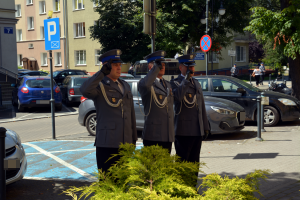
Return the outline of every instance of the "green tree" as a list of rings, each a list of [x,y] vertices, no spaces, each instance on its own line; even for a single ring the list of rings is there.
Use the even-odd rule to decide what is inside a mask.
[[[281,12],[274,11],[261,7],[257,7],[251,8],[252,13],[253,11],[252,19],[249,25],[244,30],[250,31],[257,36],[260,36],[263,41],[273,40],[274,49],[277,48],[283,48],[283,54],[288,57],[289,66],[292,82],[292,96],[293,96],[300,100],[300,53],[300,39],[299,35],[300,31],[300,0],[281,0]]]
[[[151,52],[151,37],[142,33],[143,27],[143,14],[142,10],[143,4],[143,0],[116,0],[112,1],[106,0],[99,0],[99,6],[96,10],[99,14],[99,20],[101,23],[90,28],[91,38],[100,42],[102,46],[102,52],[115,48],[120,48],[123,52],[122,59],[127,62],[133,62],[142,58]],[[156,44],[156,50],[165,50],[167,53],[167,57],[172,57],[187,46],[199,46],[200,39],[205,33],[206,26],[200,23],[202,15],[205,11],[206,0],[201,0],[197,1],[191,0],[157,0],[157,21]],[[211,22],[213,16],[214,43],[218,43],[224,47],[228,46],[232,41],[232,37],[233,33],[244,33],[243,29],[249,22],[250,10],[253,0],[245,0],[223,1],[223,4],[226,9],[225,15],[219,17],[218,10],[221,4],[221,0],[214,0],[214,6],[210,5],[209,22],[210,30],[208,34],[211,35],[212,26]],[[213,6],[214,13],[210,12]],[[218,16],[219,21],[215,22]]]

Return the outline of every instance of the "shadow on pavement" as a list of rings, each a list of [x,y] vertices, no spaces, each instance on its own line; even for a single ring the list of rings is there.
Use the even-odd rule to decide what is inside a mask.
[[[236,133],[220,134],[210,135],[205,141],[222,140],[242,140],[254,138],[257,136],[257,133],[253,131],[245,131],[241,130],[241,131]]]
[[[61,180],[63,181],[49,180],[33,180],[23,179],[17,182],[6,186],[6,200],[18,200],[22,199],[43,200],[72,200],[72,197],[61,193],[63,191],[73,186],[79,187],[89,185],[91,184],[89,182],[67,181]]]
[[[16,112],[14,112],[14,108],[12,107],[4,107],[0,109],[0,119],[2,119],[15,118],[16,116]]]
[[[255,196],[261,200],[274,199],[281,199],[280,196],[283,199],[300,199],[300,183],[299,181],[300,177],[300,173],[283,173],[285,172],[277,173],[272,173],[271,171],[271,173],[265,181],[264,180],[260,180],[259,185],[260,183],[259,189],[262,194],[265,197],[262,197],[258,194],[256,192]],[[236,174],[223,172],[218,174],[222,177],[227,176],[230,178],[233,178],[237,176]],[[199,178],[202,178],[206,176],[205,174],[199,174]],[[244,178],[247,176],[245,175],[238,175],[239,178]],[[198,180],[197,188],[202,182],[202,180]],[[200,188],[199,193],[201,193],[204,191],[203,188]],[[205,172],[205,169],[202,170]],[[260,169],[263,170],[265,169]]]

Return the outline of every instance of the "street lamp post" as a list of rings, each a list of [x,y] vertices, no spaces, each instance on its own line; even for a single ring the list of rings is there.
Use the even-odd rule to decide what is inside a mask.
[[[206,29],[205,33],[208,34],[209,29],[208,28],[208,4],[209,0],[206,0],[206,14],[205,19],[203,14],[203,17],[201,19],[201,23],[204,24],[206,24]],[[211,41],[213,45],[213,19],[214,21],[213,14],[213,10],[214,0],[210,0],[212,1],[211,5],[212,9],[211,14],[212,12],[212,24],[211,29],[212,27],[211,34]],[[223,6],[223,2],[221,2],[221,5],[218,11],[219,13],[219,15],[224,15],[226,10]],[[208,75],[208,52],[206,52],[206,75]],[[213,69],[213,53],[211,53],[211,61],[212,61],[211,65],[211,69]]]

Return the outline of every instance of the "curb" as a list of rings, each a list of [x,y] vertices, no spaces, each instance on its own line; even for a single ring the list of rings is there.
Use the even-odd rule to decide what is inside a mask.
[[[13,119],[6,121],[0,121],[0,123],[6,123],[19,121],[23,121],[37,119],[47,118],[51,118],[51,116],[41,116],[37,117],[30,118],[18,119]],[[78,112],[72,112],[68,114],[58,114],[54,116],[56,117],[63,116],[74,115],[78,114]]]

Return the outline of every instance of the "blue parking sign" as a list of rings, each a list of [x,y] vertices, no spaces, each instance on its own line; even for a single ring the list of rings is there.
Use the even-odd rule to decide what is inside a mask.
[[[194,59],[195,60],[204,60],[204,53],[196,53],[196,55]]]
[[[44,26],[45,44],[45,50],[55,50],[60,49],[60,33],[59,18],[54,18],[50,19],[45,19],[44,22]]]

